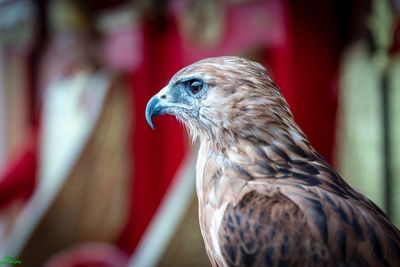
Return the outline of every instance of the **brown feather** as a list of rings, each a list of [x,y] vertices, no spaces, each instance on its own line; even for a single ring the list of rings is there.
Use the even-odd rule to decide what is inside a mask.
[[[202,60],[183,69],[172,78],[171,85],[186,77],[199,77],[207,83],[208,91],[202,100],[197,117],[175,114],[188,128],[193,138],[199,138],[201,144],[197,167],[197,192],[199,199],[200,225],[209,257],[213,266],[400,266],[400,232],[376,205],[348,185],[309,143],[306,136],[295,122],[287,104],[278,88],[260,64],[236,57],[221,57]]]

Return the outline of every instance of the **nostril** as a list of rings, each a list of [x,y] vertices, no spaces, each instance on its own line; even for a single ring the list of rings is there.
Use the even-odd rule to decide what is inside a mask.
[[[160,98],[164,100],[166,99],[166,95],[162,95]]]

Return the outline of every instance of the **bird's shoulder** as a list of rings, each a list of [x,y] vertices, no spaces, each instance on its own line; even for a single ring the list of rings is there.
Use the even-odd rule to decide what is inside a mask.
[[[369,212],[357,202],[343,198],[333,193],[317,187],[312,188],[306,186],[259,184],[251,181],[236,202],[228,203],[219,231],[221,250],[229,266],[276,266],[280,264],[299,266],[312,266],[350,264],[357,266],[397,266],[400,262],[400,241],[398,232],[385,218]]]
[[[327,162],[322,156],[305,141],[301,142],[296,142],[287,137],[285,142],[253,142],[241,147],[245,147],[237,154],[242,156],[232,157],[231,163],[233,171],[228,174],[248,181],[248,184],[254,184],[259,188],[263,187],[271,189],[275,187],[284,188],[288,194],[296,192],[304,198],[312,198],[315,196],[324,203],[332,203],[335,205],[340,205],[336,201],[364,212],[374,219],[380,221],[384,224],[389,222],[384,212],[370,200],[352,188]]]
[[[280,192],[276,190],[265,191],[255,190],[248,190],[237,202],[228,204],[218,233],[219,237],[222,254],[228,266],[277,266],[280,264],[290,266],[294,265],[305,266],[307,261],[306,256],[311,245],[315,248],[313,252],[316,263],[323,263],[323,260],[326,256],[326,249],[324,245],[319,243],[313,236],[307,223],[306,215],[296,203]]]
[[[248,139],[239,146],[227,150],[228,163],[220,171],[220,176],[227,176],[228,180],[238,179],[246,182],[241,192],[227,205],[219,231],[222,251],[229,266],[273,266],[279,263],[288,263],[292,265],[335,265],[346,264],[360,266],[400,266],[400,234],[396,227],[392,225],[383,212],[371,201],[350,187],[323,158],[319,153],[306,143],[293,142],[288,136],[286,144]]]

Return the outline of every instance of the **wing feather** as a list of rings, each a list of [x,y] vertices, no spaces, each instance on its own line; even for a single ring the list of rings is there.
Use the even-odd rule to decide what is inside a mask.
[[[299,194],[299,188],[286,189],[282,188],[274,193],[269,192],[249,191],[236,205],[228,204],[219,232],[219,237],[223,256],[229,266],[253,267],[258,266],[400,266],[400,254],[398,238],[391,228],[364,211],[356,205],[351,205],[344,200],[334,199],[333,193],[312,191],[305,190]],[[319,197],[319,193],[323,194],[326,200]],[[291,191],[287,196],[286,191]]]
[[[252,156],[254,163],[239,167],[231,163],[238,176],[246,176],[248,181],[247,192],[241,194],[242,198],[228,205],[219,231],[222,253],[229,266],[279,266],[283,265],[300,266],[400,266],[400,234],[378,207],[365,197],[354,190],[315,152],[307,155],[307,160],[291,160],[291,153],[304,154],[304,150],[284,152],[278,149],[262,149],[258,147]]]
[[[306,266],[307,263],[312,261],[315,266],[321,266],[325,263],[327,250],[325,245],[311,235],[306,216],[296,204],[281,193],[277,192],[271,195],[260,193],[256,191],[252,191],[243,196],[236,206],[230,204],[227,208],[219,232],[219,237],[221,246],[222,254],[229,266],[247,267],[254,266]]]

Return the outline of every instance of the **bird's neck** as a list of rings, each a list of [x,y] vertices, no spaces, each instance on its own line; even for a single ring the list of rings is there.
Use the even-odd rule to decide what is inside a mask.
[[[230,162],[226,154],[216,153],[214,151],[210,146],[210,142],[201,143],[198,155],[196,170],[196,189],[198,197],[200,209],[207,208],[218,208],[222,206],[232,197],[239,192],[245,183],[242,179],[227,175],[232,170]]]
[[[220,178],[214,175],[207,177],[210,167],[206,166],[212,166],[213,172],[211,173],[216,173],[220,168],[222,173],[232,172],[231,177],[244,180],[250,180],[262,178],[275,178],[276,171],[289,165],[293,162],[306,161],[318,157],[318,153],[312,148],[303,132],[295,125],[292,127],[285,127],[269,128],[263,131],[248,132],[243,136],[238,135],[228,143],[214,142],[211,140],[203,140],[199,154],[199,161],[201,166],[198,170],[198,178],[201,179],[198,183],[200,192],[204,190],[206,185],[221,184],[214,182]]]
[[[272,144],[278,145],[283,148],[287,147],[298,146],[308,150],[312,149],[306,136],[297,124],[296,125],[291,119],[290,121],[277,123],[273,122],[261,123],[259,125],[253,124],[249,127],[236,128],[219,133],[219,132],[201,136],[204,138],[200,138],[200,143],[206,146],[210,155],[215,155],[219,157],[226,157],[228,152],[233,153],[233,151],[241,152],[239,148],[248,147],[246,148],[268,146]]]

